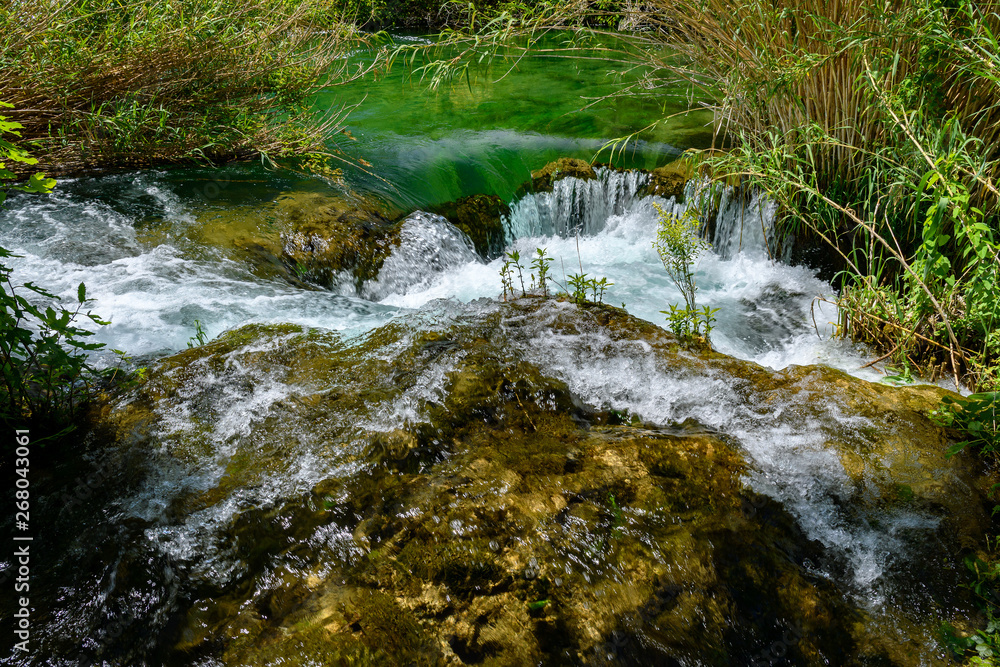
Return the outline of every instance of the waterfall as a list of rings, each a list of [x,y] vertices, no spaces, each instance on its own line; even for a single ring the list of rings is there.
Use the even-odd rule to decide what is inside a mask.
[[[360,296],[371,301],[379,301],[392,294],[405,294],[411,290],[420,290],[441,274],[454,271],[468,264],[483,264],[467,236],[442,216],[421,211],[416,211],[406,218],[402,225],[399,244],[385,261],[376,280],[364,285]]]
[[[582,236],[592,236],[603,230],[608,219],[614,215],[621,215],[638,201],[638,192],[648,179],[646,174],[636,171],[621,172],[606,168],[596,168],[597,179],[583,180],[572,177],[564,178],[554,183],[552,191],[529,194],[514,203],[506,224],[509,242],[519,238],[547,236],[569,237],[579,232]]]
[[[727,186],[723,189],[715,219],[715,230],[713,240],[713,248],[722,258],[729,259],[741,252],[766,256],[772,259],[787,261],[789,257],[790,245],[777,237],[775,225],[776,204],[758,189],[748,193],[744,189]]]
[[[520,238],[549,236],[570,237],[578,232],[583,236],[593,236],[605,230],[612,216],[621,216],[635,207],[642,199],[640,193],[649,176],[639,171],[617,171],[606,168],[597,168],[597,179],[587,180],[569,177],[556,181],[551,192],[528,194],[513,204],[506,224],[509,243]],[[722,259],[731,259],[740,253],[784,261],[790,258],[790,244],[778,238],[775,228],[776,204],[765,194],[757,190],[728,186],[716,187],[707,179],[692,179],[686,186],[683,200],[652,198],[665,210],[679,216],[696,207],[701,211],[704,234],[710,235],[713,249]]]

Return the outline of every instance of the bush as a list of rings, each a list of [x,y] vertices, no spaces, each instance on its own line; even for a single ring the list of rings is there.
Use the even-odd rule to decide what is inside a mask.
[[[74,311],[51,306],[41,307],[19,294],[18,290],[31,292],[35,296],[57,301],[58,297],[30,283],[15,286],[11,279],[11,269],[2,262],[13,255],[0,246],[0,423],[10,429],[28,428],[33,431],[34,442],[38,443],[72,429],[77,412],[90,393],[91,381],[100,375],[88,364],[86,352],[102,348],[104,344],[84,342],[92,333],[74,325],[87,301],[85,286],[81,283],[78,289],[78,305]],[[38,161],[5,137],[18,138],[21,125],[0,115],[0,171],[0,180],[11,180],[15,175],[8,167],[9,162],[31,167]],[[37,193],[49,192],[56,182],[37,172],[25,184],[10,186],[6,189]],[[85,316],[97,324],[107,323],[88,311]],[[0,206],[6,200],[7,190],[0,188]]]

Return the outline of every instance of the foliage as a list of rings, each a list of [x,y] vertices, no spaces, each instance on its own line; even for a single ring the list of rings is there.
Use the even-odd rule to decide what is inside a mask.
[[[598,279],[582,274],[570,274],[567,278],[567,284],[572,290],[566,290],[569,296],[577,303],[582,305],[588,301],[602,303],[607,290],[615,284],[604,277]],[[512,251],[507,254],[500,271],[504,300],[517,298],[514,281],[515,271],[520,285],[520,294],[523,298],[530,292],[525,287],[523,276],[523,267],[520,262],[521,257],[519,251]],[[543,299],[549,296],[548,281],[556,282],[549,277],[552,259],[544,248],[537,248],[531,266],[537,273],[531,273],[530,291],[534,293],[540,292]],[[586,297],[589,291],[591,298]]]
[[[569,293],[570,296],[576,303],[581,304],[585,303],[589,300],[595,303],[603,303],[603,299],[608,288],[615,284],[608,281],[606,277],[603,277],[599,280],[593,277],[588,278],[586,274],[570,274],[567,278],[567,284],[573,289]],[[591,298],[586,298],[589,290]]]
[[[533,259],[530,266],[536,273],[531,274],[532,282],[532,288],[534,288],[537,280],[537,284],[542,293],[543,298],[548,296],[548,284],[550,268],[553,258],[547,256],[545,248],[537,248],[535,257]]]
[[[255,157],[321,166],[332,156],[325,140],[335,135],[340,110],[317,115],[310,107],[312,97],[321,87],[364,72],[346,73],[345,51],[359,36],[332,14],[327,0],[86,0],[80,2],[15,2],[0,10],[0,98],[14,105],[13,119],[22,124],[24,136],[48,173],[59,173],[193,161],[214,162]]]
[[[997,242],[1000,195],[993,184],[1000,169],[1000,54],[996,37],[1000,23],[995,2],[827,3],[814,0],[787,0],[774,4],[691,0],[660,7],[656,17],[678,21],[677,29],[661,37],[685,56],[684,61],[658,63],[651,77],[680,76],[703,89],[716,89],[718,129],[734,150],[712,153],[704,162],[719,176],[747,179],[778,202],[785,231],[829,244],[841,256],[841,333],[883,348],[897,365],[919,369],[933,376],[950,372],[956,382],[984,388],[996,382],[995,366],[1000,355],[1000,247]]]
[[[686,342],[701,334],[708,341],[715,318],[714,314],[719,310],[706,306],[699,310],[696,305],[696,295],[697,287],[694,275],[694,265],[701,253],[711,246],[701,235],[698,209],[690,208],[679,216],[662,208],[659,204],[653,203],[660,217],[656,239],[653,244],[671,280],[682,294],[685,303],[683,307],[671,304],[668,311],[660,311],[667,316],[668,327],[679,340]]]
[[[336,8],[338,15],[347,17],[360,25],[383,28],[391,27],[412,29],[429,28],[441,29],[466,27],[499,15],[523,16],[532,14],[538,6],[547,4],[533,0],[449,0],[445,2],[438,0],[333,0],[330,4]]]
[[[30,156],[28,152],[3,137],[6,133],[20,138],[18,130],[22,129],[22,124],[9,120],[8,116],[0,115],[0,180],[8,180],[16,178],[16,174],[7,166],[8,162],[29,166],[37,165],[38,160]],[[48,192],[55,186],[55,180],[45,177],[44,173],[33,173],[25,183],[8,187],[8,189],[34,193],[43,193]],[[7,199],[7,189],[0,189],[0,206]],[[0,108],[11,108],[12,104],[0,101]]]
[[[521,289],[521,296],[525,296],[526,292],[523,279],[523,268],[520,262],[520,255],[518,251],[512,251],[506,254],[506,258],[501,269],[501,278],[504,292],[503,293],[505,302],[508,298],[508,293],[511,299],[515,298],[515,294],[513,280],[513,272],[516,269]]]
[[[85,285],[81,282],[77,292],[78,302],[75,309],[36,305],[37,297],[58,301],[59,297],[31,283],[15,286],[11,280],[12,269],[0,261],[0,423],[12,428],[31,428],[38,443],[73,429],[72,421],[82,403],[89,395],[91,382],[100,375],[88,362],[86,352],[101,349],[103,344],[85,342],[92,332],[75,326],[88,302]],[[23,149],[3,136],[19,137],[20,125],[0,115],[0,158],[29,166],[38,162]],[[35,173],[26,183],[8,188],[31,193],[47,193],[54,187],[56,181]],[[13,172],[0,162],[0,179],[7,180],[14,178]],[[108,324],[88,310],[83,316],[99,325]],[[0,246],[0,260],[14,256]],[[4,202],[8,191],[0,188],[0,205]],[[22,291],[30,292],[30,301]]]
[[[978,448],[982,454],[993,457],[1000,453],[1000,392],[985,392],[957,398],[945,397],[940,406],[932,415],[936,422],[944,426],[958,430],[963,434],[963,439],[949,449],[950,456],[968,447]]]
[[[204,330],[200,321],[196,319],[194,323],[196,331],[195,335],[188,340],[187,345],[189,349],[205,345],[210,339],[205,330]]]
[[[660,216],[656,239],[653,244],[671,280],[682,294],[687,309],[694,310],[696,287],[694,276],[694,264],[703,251],[709,248],[709,244],[700,234],[700,223],[698,211],[694,209],[689,209],[679,216],[662,208],[659,204],[652,204]]]
[[[81,405],[90,394],[92,382],[100,375],[88,362],[86,352],[101,349],[104,344],[85,342],[92,332],[75,325],[81,316],[99,325],[109,324],[90,311],[81,312],[88,303],[85,286],[81,283],[78,289],[78,303],[73,310],[60,307],[36,305],[18,290],[30,292],[32,296],[58,301],[59,297],[31,283],[15,286],[11,279],[11,269],[0,262],[0,364],[2,371],[0,378],[0,421],[9,426],[27,427],[47,437],[72,429],[72,421]],[[0,248],[0,260],[13,256]]]

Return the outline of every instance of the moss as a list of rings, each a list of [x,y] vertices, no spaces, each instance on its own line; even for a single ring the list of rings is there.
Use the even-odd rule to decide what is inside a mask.
[[[526,192],[551,192],[555,182],[567,177],[572,177],[582,180],[591,180],[596,178],[596,173],[593,166],[587,161],[574,158],[561,158],[549,163],[540,169],[532,171],[530,184],[523,185],[519,190],[519,194]]]
[[[683,200],[685,187],[688,181],[696,175],[696,170],[690,158],[681,158],[666,165],[657,168],[650,172],[648,182],[639,195],[655,195],[665,198],[675,197],[679,202]]]
[[[171,511],[169,518],[241,498],[244,491],[283,474],[304,451],[340,472],[305,492],[289,493],[267,504],[245,508],[215,534],[239,568],[238,582],[219,589],[202,581],[178,629],[177,654],[204,652],[229,665],[295,663],[306,650],[338,664],[454,663],[533,664],[553,655],[588,663],[612,644],[624,661],[750,664],[780,642],[794,664],[847,664],[858,656],[898,655],[868,635],[857,606],[809,567],[829,554],[807,538],[783,506],[744,487],[749,467],[738,443],[690,420],[681,424],[625,425],[583,404],[567,385],[526,360],[520,347],[533,339],[533,323],[557,333],[597,333],[610,347],[626,341],[678,373],[722,378],[754,408],[780,407],[781,418],[803,422],[821,417],[812,396],[822,395],[845,414],[867,415],[868,427],[831,429],[830,443],[859,492],[849,501],[857,512],[904,506],[945,517],[952,535],[989,517],[974,501],[988,482],[960,457],[945,459],[946,435],[919,412],[934,399],[934,390],[884,388],[823,368],[791,368],[778,372],[708,351],[676,351],[671,335],[612,306],[578,307],[525,298],[482,313],[441,323],[400,319],[346,345],[336,334],[295,327],[248,326],[223,335],[209,345],[181,353],[153,367],[131,403],[108,413],[124,439],[131,428],[144,432],[135,446],[161,447],[186,463],[204,457],[218,419],[205,378],[224,378],[234,392],[268,380],[294,388],[232,443],[225,474],[209,490],[188,492]],[[404,396],[418,386],[417,422],[375,428]],[[153,442],[150,437],[171,410],[183,410],[199,422]],[[927,626],[927,614],[905,609],[885,622]],[[937,565],[945,555],[927,551],[927,562]],[[337,547],[324,546],[330,534],[338,535]]]
[[[503,222],[510,214],[510,207],[499,196],[478,194],[462,198],[456,201],[443,204],[434,208],[433,212],[442,215],[470,238],[478,254],[487,260],[495,259],[502,254],[506,245],[506,236]]]
[[[286,230],[282,235],[282,260],[300,279],[329,288],[335,285],[339,275],[345,273],[352,276],[355,289],[359,290],[364,282],[375,279],[385,260],[394,246],[399,245],[399,225],[390,224],[373,206],[363,201],[357,202],[328,197],[299,195],[294,197],[288,196],[278,200],[279,211],[287,217]]]

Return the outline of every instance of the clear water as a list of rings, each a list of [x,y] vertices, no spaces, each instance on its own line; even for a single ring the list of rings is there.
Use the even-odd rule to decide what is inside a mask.
[[[609,162],[612,156],[606,145],[613,140],[631,136],[629,143],[615,148],[615,163],[621,166],[656,168],[688,148],[704,148],[712,145],[711,113],[704,111],[687,112],[690,92],[685,86],[657,90],[654,97],[612,99],[593,104],[632,79],[616,72],[624,65],[599,59],[567,59],[564,53],[538,53],[518,58],[497,58],[491,65],[472,69],[470,77],[442,84],[436,91],[429,91],[418,70],[424,61],[418,58],[411,67],[401,64],[375,80],[334,90],[320,101],[320,107],[351,109],[344,125],[356,142],[338,136],[337,145],[372,164],[371,171],[392,184],[391,188],[360,170],[344,166],[358,188],[371,188],[409,211],[476,193],[496,194],[509,201],[534,169],[562,156]],[[542,39],[538,48],[556,50],[566,47],[559,35]],[[353,54],[351,67],[366,66],[374,55],[364,49]],[[654,118],[674,117],[643,130]],[[452,52],[436,52],[435,57],[448,58]],[[411,42],[427,41],[417,37],[408,37]]]

